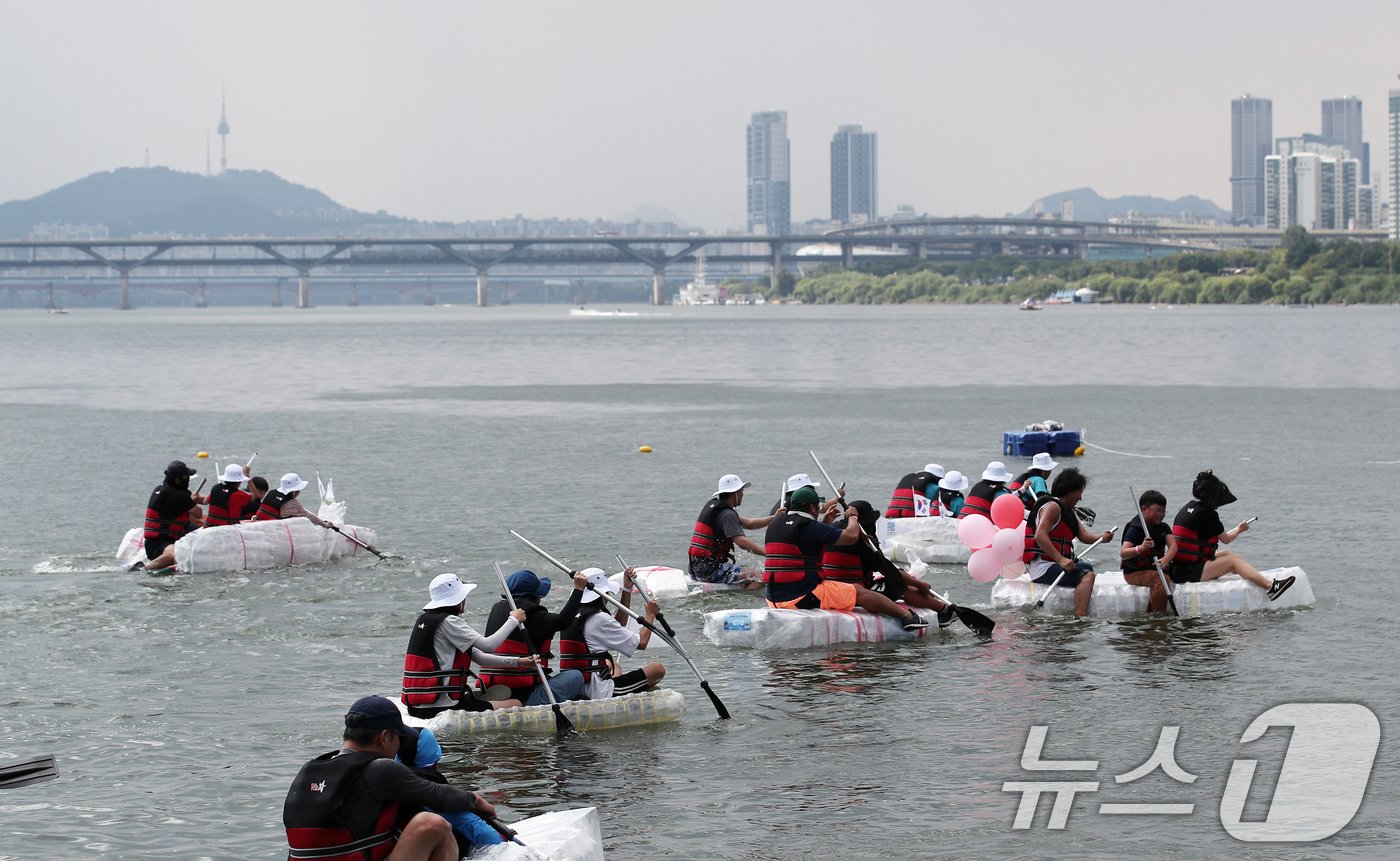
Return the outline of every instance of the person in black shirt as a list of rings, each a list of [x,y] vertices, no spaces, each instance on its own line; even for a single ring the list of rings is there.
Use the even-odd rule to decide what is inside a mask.
[[[1155,490],[1146,490],[1139,498],[1140,510],[1149,530],[1145,535],[1139,517],[1133,517],[1123,528],[1120,551],[1123,567],[1124,580],[1131,585],[1149,588],[1148,612],[1159,613],[1166,611],[1167,593],[1154,563],[1154,559],[1164,572],[1169,572],[1171,563],[1177,552],[1177,544],[1169,526],[1164,523],[1167,502],[1163,494]]]

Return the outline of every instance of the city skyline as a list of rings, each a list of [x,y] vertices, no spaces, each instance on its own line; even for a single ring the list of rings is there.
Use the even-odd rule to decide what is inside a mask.
[[[788,113],[792,223],[830,215],[830,133],[855,119],[880,133],[879,197],[886,213],[905,204],[933,215],[1003,215],[1051,193],[1087,186],[1107,195],[1201,196],[1230,208],[1229,130],[1221,120],[1222,104],[1246,91],[1273,99],[1275,135],[1319,132],[1320,102],[1352,94],[1363,102],[1374,184],[1387,188],[1387,92],[1400,66],[1386,40],[1400,16],[1393,3],[1361,2],[1347,6],[1348,39],[1319,39],[1302,3],[1175,4],[1172,15],[1074,0],[1056,6],[1012,1],[989,10],[952,3],[874,2],[860,12],[875,38],[853,41],[828,23],[845,7],[815,1],[799,16],[789,8],[714,1],[702,13],[623,1],[599,10],[545,2],[525,9],[433,2],[405,6],[369,2],[227,5],[136,0],[128,4],[11,2],[0,41],[0,106],[10,120],[0,150],[0,201],[30,198],[90,174],[144,162],[203,173],[217,126],[220,88],[227,82],[229,169],[266,170],[327,193],[345,206],[427,220],[461,221],[512,216],[615,217],[650,204],[710,231],[746,225],[743,155],[737,132],[755,112],[773,108]],[[675,62],[679,46],[707,45],[705,62]],[[1309,56],[1309,63],[1276,63],[1279,53]],[[756,32],[782,35],[757,51]]]

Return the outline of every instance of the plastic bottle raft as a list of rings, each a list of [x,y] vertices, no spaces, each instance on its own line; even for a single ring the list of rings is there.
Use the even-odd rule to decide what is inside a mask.
[[[1172,591],[1180,616],[1190,617],[1221,613],[1238,613],[1312,606],[1316,600],[1306,572],[1298,566],[1261,571],[1272,580],[1294,575],[1297,581],[1275,601],[1270,601],[1265,590],[1233,574],[1212,581],[1177,584]],[[1126,584],[1121,571],[1107,571],[1096,574],[1089,616],[1101,618],[1119,617],[1146,612],[1150,589]],[[1073,590],[1065,587],[1049,588],[1048,584],[1037,584],[1024,577],[1014,580],[1000,580],[992,587],[992,606],[999,608],[1033,607],[1038,600],[1045,597],[1044,612],[1073,612]]]
[[[678,691],[662,688],[656,690],[599,700],[577,700],[560,703],[561,709],[577,729],[587,732],[665,723],[679,720],[684,712],[684,698]],[[538,705],[483,711],[447,710],[425,720],[403,715],[408,726],[428,726],[439,739],[503,732],[509,733],[550,734],[557,730],[551,705]],[[391,699],[403,710],[403,706],[396,697]]]
[[[898,620],[886,616],[873,614],[859,608],[853,611],[799,610],[760,608],[709,612],[704,615],[704,633],[712,641],[721,646],[764,649],[803,648],[849,642],[906,641],[924,637],[928,632],[938,632],[936,612],[930,610],[909,608],[930,623],[930,627],[913,631],[905,631]]]
[[[323,562],[335,558],[369,553],[346,537],[299,517],[273,521],[259,521],[198,529],[179,539],[174,546],[177,569],[183,573],[204,573],[216,571],[258,570],[281,566]],[[117,551],[117,558],[127,564],[145,558],[143,530],[137,527],[127,533]],[[366,527],[342,524],[339,528],[346,534],[372,546],[376,540],[375,530]]]
[[[596,808],[588,807],[551,812],[521,820],[511,825],[524,845],[509,842],[488,846],[477,846],[468,857],[474,861],[536,861],[542,857],[559,861],[604,861],[599,817]]]
[[[932,564],[966,564],[972,551],[959,540],[957,530],[959,520],[955,518],[933,517],[898,518],[888,519],[881,517],[877,522],[876,529],[883,551],[894,561],[907,563],[916,560]]]
[[[713,583],[691,579],[687,571],[667,566],[638,566],[633,568],[635,578],[644,585],[658,601],[687,597],[694,594],[725,591],[738,591],[743,589],[742,585],[725,583]],[[620,586],[623,575],[619,572],[610,576],[612,581]]]

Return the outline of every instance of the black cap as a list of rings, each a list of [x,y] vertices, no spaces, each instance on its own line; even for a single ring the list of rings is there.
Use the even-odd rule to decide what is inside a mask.
[[[197,475],[197,470],[188,467],[186,463],[180,460],[174,460],[166,468],[164,474],[168,477],[187,477]]]
[[[381,696],[367,696],[359,699],[351,706],[345,717],[346,728],[387,729],[397,731],[400,735],[417,736],[418,731],[403,724],[402,716],[398,709],[391,701]]]

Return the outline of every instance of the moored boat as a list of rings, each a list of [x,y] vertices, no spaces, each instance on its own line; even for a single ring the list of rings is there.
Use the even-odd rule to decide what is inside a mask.
[[[684,712],[684,697],[678,692],[664,687],[655,690],[598,700],[576,700],[561,703],[561,710],[577,729],[585,732],[626,728],[678,721]],[[427,719],[413,718],[404,711],[404,720],[410,726],[427,726],[440,739],[501,732],[506,733],[549,734],[557,732],[552,706],[546,704],[485,711],[447,710]],[[403,707],[398,698],[390,698],[402,711]]]
[[[939,630],[936,612],[930,610],[909,608],[930,623],[929,628],[905,631],[898,620],[859,609],[852,611],[798,610],[759,608],[710,612],[704,616],[704,634],[717,645],[741,648],[770,649],[803,648],[849,642],[906,641],[924,637]]]
[[[1314,605],[1315,597],[1306,572],[1298,566],[1260,572],[1271,578],[1297,577],[1292,586],[1274,601],[1269,600],[1265,590],[1233,574],[1211,581],[1174,585],[1173,593],[1178,611],[1183,617],[1299,608]],[[1104,571],[1096,575],[1090,606],[1090,616],[1102,618],[1121,617],[1146,611],[1150,589],[1126,584],[1121,571]],[[1037,584],[1024,577],[1013,580],[999,580],[992,588],[992,605],[998,608],[1032,607],[1043,598],[1045,612],[1073,612],[1073,590],[1065,587],[1050,589],[1047,584]]]

